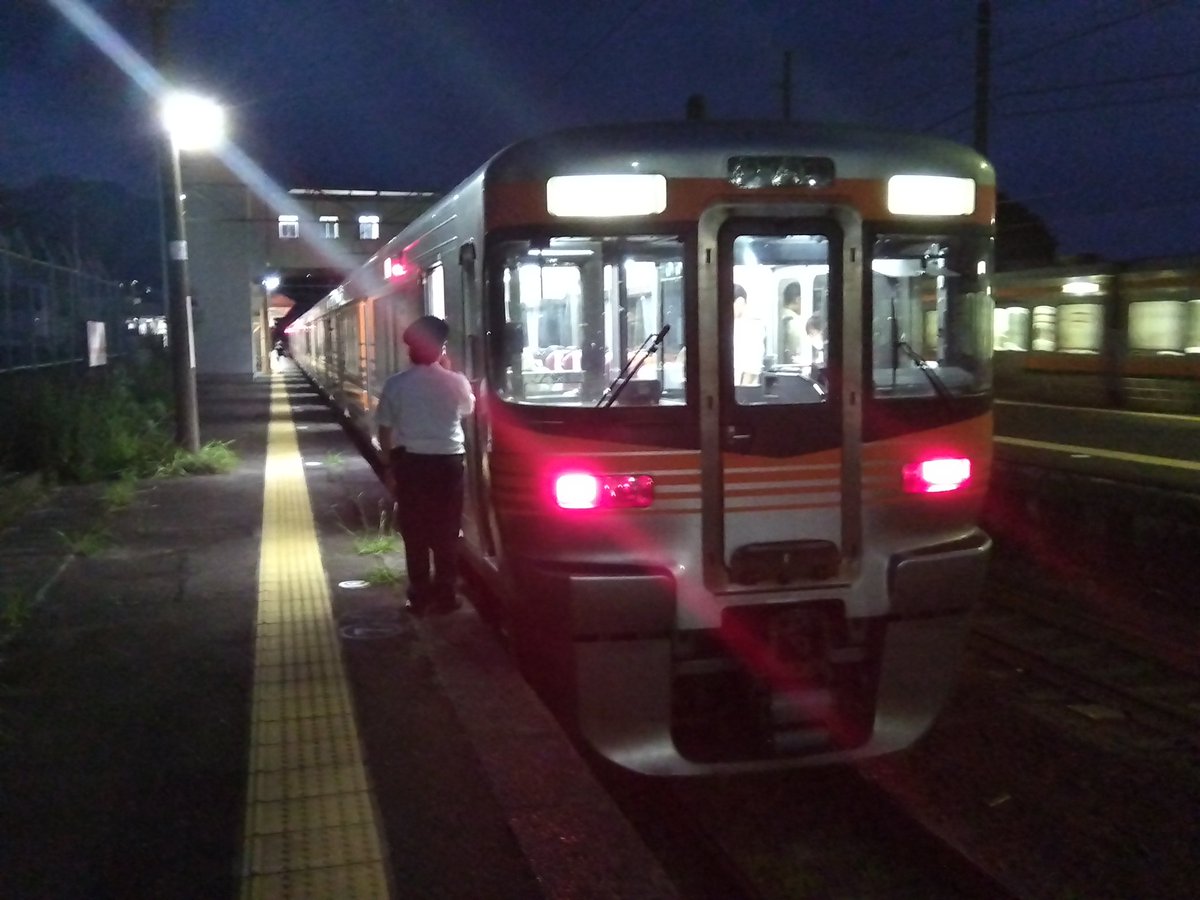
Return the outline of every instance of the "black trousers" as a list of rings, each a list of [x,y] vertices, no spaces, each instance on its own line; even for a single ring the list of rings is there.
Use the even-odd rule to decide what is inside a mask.
[[[415,454],[399,450],[392,452],[389,462],[394,479],[398,526],[404,543],[409,582],[408,597],[415,605],[453,600],[458,574],[458,539],[462,520],[464,484],[464,456]]]

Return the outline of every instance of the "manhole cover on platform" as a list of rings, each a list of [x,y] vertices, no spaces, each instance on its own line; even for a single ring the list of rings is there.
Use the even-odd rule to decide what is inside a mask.
[[[352,640],[378,640],[393,637],[402,633],[404,629],[401,623],[380,621],[371,623],[360,623],[344,625],[339,629],[339,633],[342,638]]]

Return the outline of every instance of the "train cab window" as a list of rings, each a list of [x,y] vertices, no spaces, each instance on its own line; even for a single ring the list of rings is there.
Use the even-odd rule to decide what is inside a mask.
[[[970,395],[990,389],[993,312],[987,277],[989,253],[986,238],[965,234],[951,235],[881,235],[874,241],[869,292],[871,307],[871,361],[875,396],[880,398]]]
[[[683,245],[675,236],[554,237],[548,240],[511,242],[501,247],[493,262],[494,302],[501,304],[504,327],[503,343],[492,351],[493,381],[501,398],[513,403],[561,406],[685,405],[686,401],[686,354],[684,346]]]
[[[732,379],[734,398],[739,405],[822,403],[829,400],[825,373],[829,325],[828,296],[830,244],[828,236],[817,234],[741,234],[733,239],[733,260],[732,315],[728,317],[729,373]]]

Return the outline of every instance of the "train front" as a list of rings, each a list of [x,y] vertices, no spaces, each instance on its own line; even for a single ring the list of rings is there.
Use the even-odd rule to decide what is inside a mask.
[[[680,774],[842,761],[906,747],[926,729],[951,688],[972,605],[981,587],[991,542],[977,526],[991,460],[991,263],[994,187],[990,166],[968,150],[937,142],[850,131],[696,129],[583,131],[519,147],[497,161],[486,188],[488,231],[484,274],[489,393],[480,421],[486,453],[479,490],[490,553],[505,586],[515,644],[524,666],[570,714],[592,746],[621,765],[647,773]]]

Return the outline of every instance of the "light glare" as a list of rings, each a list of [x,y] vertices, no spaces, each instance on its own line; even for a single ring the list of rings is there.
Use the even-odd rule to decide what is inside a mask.
[[[947,458],[929,459],[905,466],[903,474],[905,490],[911,493],[939,493],[957,490],[965,485],[971,477],[971,460],[966,458]]]
[[[176,147],[183,151],[197,151],[212,150],[222,145],[225,137],[225,114],[222,107],[210,99],[191,94],[169,94],[163,102],[162,120]]]
[[[548,179],[546,187],[547,211],[554,216],[608,217],[650,215],[661,213],[666,209],[666,180],[664,176],[651,174],[611,174],[607,175],[587,175],[555,176]]]
[[[558,505],[565,509],[590,509],[596,507],[599,501],[600,487],[599,479],[592,475],[585,473],[566,473],[559,476],[555,482],[555,498]]]
[[[888,179],[887,200],[889,212],[896,215],[937,216],[969,215],[975,211],[975,183],[973,179],[958,177],[930,175],[894,175]]]

